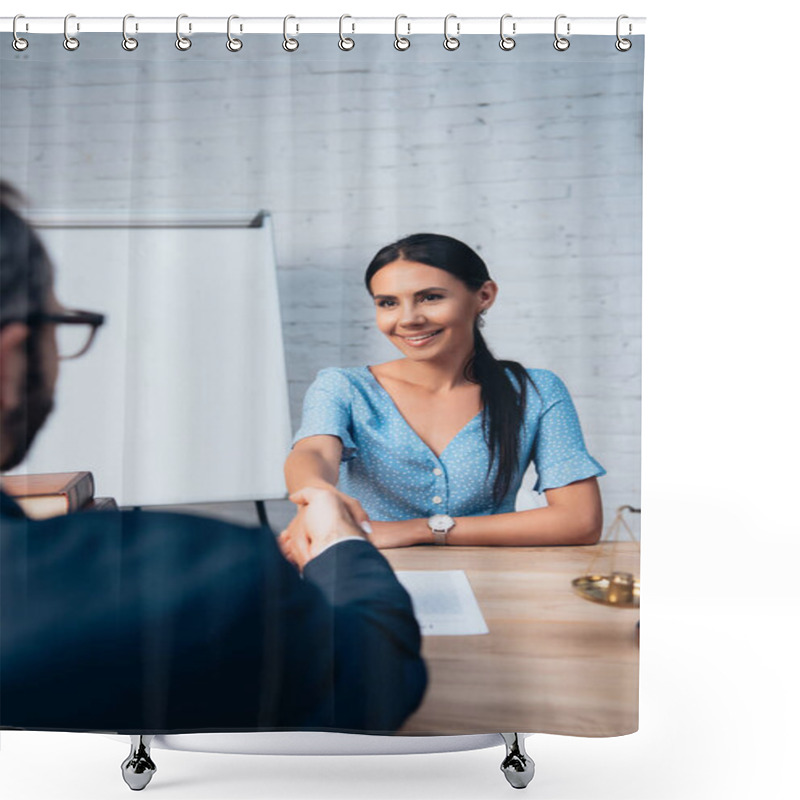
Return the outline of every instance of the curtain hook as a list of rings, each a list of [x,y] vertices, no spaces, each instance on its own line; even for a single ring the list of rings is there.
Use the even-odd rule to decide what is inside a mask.
[[[123,17],[122,26],[122,35],[123,37],[121,45],[125,50],[130,52],[136,49],[139,43],[137,39],[127,35],[127,20],[136,18],[132,14],[128,14]]]
[[[19,52],[26,50],[29,45],[28,40],[19,36],[17,32],[17,20],[27,18],[23,15],[19,14],[13,18],[12,28],[13,38],[12,45],[15,50]]]
[[[288,52],[293,52],[297,50],[299,46],[299,41],[295,38],[288,37],[288,21],[291,19],[296,19],[296,17],[292,15],[288,15],[284,18],[283,29],[283,34],[284,40],[282,44],[283,49]],[[299,32],[299,26],[296,26],[296,32]]]
[[[176,40],[175,44],[176,48],[182,51],[186,51],[192,46],[192,42],[189,38],[182,36],[180,29],[180,24],[182,19],[188,18],[188,14],[179,14],[176,19]],[[190,29],[191,31],[191,24]]]
[[[568,38],[560,36],[558,28],[560,19],[567,19],[567,15],[560,14],[555,17],[554,26],[554,34],[555,38],[554,43],[554,48],[561,52],[565,51],[570,47],[570,42]],[[569,22],[567,24],[567,36],[569,35],[571,26]]]
[[[407,20],[407,15],[401,14],[402,15],[397,15],[395,19],[394,32],[395,37],[394,46],[398,51],[406,51],[411,45],[410,39],[399,36],[399,22],[402,18]],[[410,35],[410,23],[407,22],[407,35]]]
[[[457,15],[453,14],[447,14],[444,20],[444,36],[443,47],[449,51],[456,51],[460,45],[460,41],[457,37],[458,33],[460,33],[460,23],[457,21],[456,28],[457,36],[450,36],[448,32],[448,24],[450,19],[457,19]]]
[[[343,14],[339,20],[339,40],[338,45],[341,50],[346,51],[352,50],[355,45],[354,39],[344,36],[343,31],[343,24],[345,19],[353,19],[349,14]],[[352,32],[354,33],[355,27],[354,23],[351,23]]]
[[[616,25],[616,36],[617,40],[615,44],[616,49],[621,52],[625,52],[631,49],[632,43],[630,39],[624,38],[621,37],[620,28],[621,28],[620,24],[623,19],[629,19],[628,15],[621,15],[617,18]],[[632,24],[628,23],[628,35],[632,34]]]
[[[243,43],[241,39],[233,37],[231,31],[231,24],[234,19],[239,19],[238,15],[232,15],[228,17],[227,26],[227,38],[226,47],[231,52],[237,52],[241,50],[243,46]],[[241,25],[240,30],[241,32]]]
[[[80,44],[79,40],[75,37],[70,36],[68,30],[68,23],[71,18],[76,18],[76,14],[66,14],[64,21],[64,37],[63,46],[66,50],[71,51],[77,50]],[[79,30],[79,25],[76,29]]]
[[[500,23],[500,40],[499,45],[502,50],[509,51],[515,47],[516,43],[515,39],[510,36],[507,36],[504,31],[504,24],[506,19],[512,19],[512,14],[505,14],[501,16]],[[516,34],[516,24],[512,22],[512,33]]]

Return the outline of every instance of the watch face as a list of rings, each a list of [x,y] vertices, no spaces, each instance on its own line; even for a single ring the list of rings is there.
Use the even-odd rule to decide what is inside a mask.
[[[429,520],[429,526],[433,531],[440,532],[448,532],[454,525],[454,520],[449,516],[440,514],[432,516]]]

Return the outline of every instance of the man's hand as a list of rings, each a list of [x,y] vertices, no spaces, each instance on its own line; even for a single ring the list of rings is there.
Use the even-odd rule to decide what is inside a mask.
[[[298,513],[287,528],[279,536],[279,544],[286,558],[294,563],[302,570],[307,562],[315,557],[326,547],[341,539],[356,536],[364,538],[364,532],[356,522],[348,506],[336,490],[307,487],[291,495],[289,499],[298,506]]]
[[[301,570],[311,557],[310,551],[311,547],[305,524],[305,509],[301,507],[286,529],[281,532],[278,537],[278,544],[285,558]]]

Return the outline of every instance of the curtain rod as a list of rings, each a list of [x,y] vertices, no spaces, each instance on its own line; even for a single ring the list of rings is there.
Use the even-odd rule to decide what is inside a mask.
[[[74,211],[44,208],[39,210],[31,209],[27,212],[26,219],[36,228],[164,228],[261,228],[270,215],[266,210],[250,211],[145,211],[118,209],[106,210],[88,210]]]
[[[365,34],[395,34],[396,30],[403,36],[418,34],[444,34],[446,18],[440,17],[361,17],[346,15],[341,21],[338,17],[277,17],[233,17],[231,30],[237,34],[284,33],[286,24],[289,34],[320,33],[352,35]],[[17,34],[65,34],[65,23],[71,36],[83,33],[122,32],[122,17],[85,17],[70,15],[67,22],[64,17],[30,17],[19,15],[16,27]],[[618,22],[616,17],[573,17],[559,14],[558,28],[560,35],[616,35]],[[446,28],[452,36],[493,33],[500,34],[500,17],[461,17],[449,15]],[[556,22],[555,17],[518,17],[504,15],[503,29],[507,36],[554,33]],[[173,17],[138,17],[129,15],[126,25],[127,35],[153,33],[176,33],[177,19]],[[180,28],[182,36],[200,33],[228,33],[228,17],[204,17],[181,15]],[[643,34],[646,19],[642,17],[626,17],[620,23],[623,36]],[[0,17],[0,32],[13,31],[14,17]]]

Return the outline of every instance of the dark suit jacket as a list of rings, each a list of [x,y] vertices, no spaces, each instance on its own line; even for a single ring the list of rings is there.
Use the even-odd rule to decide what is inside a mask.
[[[39,522],[28,520],[9,497],[1,496],[0,523],[0,726],[26,729],[136,733],[310,729],[383,732],[396,730],[421,701],[426,681],[419,634],[409,598],[382,555],[365,541],[339,543],[306,565],[303,577],[283,558],[269,529],[239,527],[208,519],[177,514],[134,511],[80,513]]]

